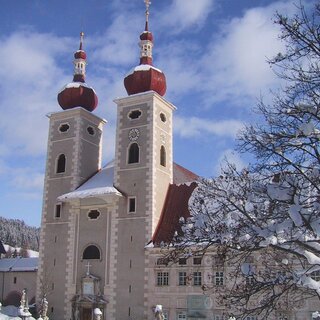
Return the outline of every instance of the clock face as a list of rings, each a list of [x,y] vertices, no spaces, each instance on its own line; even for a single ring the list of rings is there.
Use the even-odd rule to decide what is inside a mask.
[[[137,141],[139,137],[140,133],[138,129],[134,128],[136,129],[131,129],[129,132],[128,136],[130,141]]]

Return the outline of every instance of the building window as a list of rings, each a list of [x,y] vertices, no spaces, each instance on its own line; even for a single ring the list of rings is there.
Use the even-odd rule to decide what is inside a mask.
[[[14,277],[13,282],[15,285],[17,282],[17,277]]]
[[[310,275],[312,279],[316,281],[320,281],[320,270],[318,270],[313,272],[310,274]]]
[[[128,200],[128,213],[135,213],[136,211],[136,197],[129,197]]]
[[[88,218],[91,220],[95,220],[100,216],[100,212],[97,210],[90,210],[88,214]]]
[[[94,245],[89,245],[83,252],[83,259],[100,259],[100,251],[98,247]]]
[[[220,256],[216,255],[218,256],[214,256],[213,259],[213,264],[214,268],[219,269],[223,269],[224,267],[224,259]]]
[[[142,113],[140,110],[132,110],[128,115],[128,117],[132,120],[140,118],[140,117]]]
[[[60,131],[58,132],[65,133],[70,129],[70,128],[69,124],[65,123],[66,124],[62,124],[60,125],[58,130]]]
[[[166,258],[158,258],[157,261],[157,265],[162,265],[167,266],[168,264],[168,259]]]
[[[187,317],[186,312],[178,312],[177,315],[177,320],[183,320],[187,319]]]
[[[187,265],[187,259],[185,258],[179,258],[178,264],[181,265]]]
[[[161,146],[160,153],[160,165],[166,167],[166,151],[164,146]]]
[[[139,163],[139,147],[137,143],[132,143],[129,148],[128,160],[128,164]]]
[[[197,271],[198,272],[194,272],[193,275],[193,285],[196,286],[201,286],[202,282],[202,277],[201,272]]]
[[[245,278],[246,282],[246,286],[251,287],[254,285],[254,277],[252,276],[248,276]]]
[[[201,257],[196,257],[194,258],[193,259],[193,264],[196,265],[201,265],[202,259]]]
[[[87,129],[88,134],[93,136],[94,134],[95,136],[95,131],[93,127],[92,126],[88,126]]]
[[[214,284],[217,286],[223,286],[224,284],[224,272],[222,271],[217,271],[216,273],[215,271]]]
[[[60,204],[56,204],[55,209],[55,218],[60,218],[61,216],[61,209],[62,205]]]
[[[164,113],[160,113],[160,117],[161,121],[165,123],[166,121],[166,117]]]
[[[57,161],[56,173],[64,173],[66,169],[66,158],[64,154],[60,154]]]
[[[180,272],[179,273],[179,286],[186,286],[187,284],[187,273],[182,271]]]
[[[168,286],[169,284],[169,272],[157,272],[157,286]]]

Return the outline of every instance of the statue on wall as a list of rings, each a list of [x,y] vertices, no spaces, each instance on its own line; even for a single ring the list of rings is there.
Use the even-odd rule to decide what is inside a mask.
[[[154,312],[155,314],[155,319],[158,320],[164,320],[164,317],[162,309],[162,305],[156,305]]]

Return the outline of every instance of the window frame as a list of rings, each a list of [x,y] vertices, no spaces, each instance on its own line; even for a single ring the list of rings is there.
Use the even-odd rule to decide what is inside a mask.
[[[216,286],[220,286],[218,287],[224,286],[225,283],[224,278],[224,271],[220,271],[222,270],[218,271],[215,271],[214,274],[214,285]]]
[[[81,259],[82,261],[85,260],[92,260],[101,261],[102,259],[102,254],[101,250],[99,246],[95,244],[88,244],[82,251]],[[87,249],[91,248],[89,247],[96,247],[94,248],[98,249],[99,254],[99,258],[90,258],[84,257],[84,255]]]
[[[166,157],[166,150],[164,145],[161,145],[160,150],[160,164],[162,167],[166,167],[166,162],[167,164]]]
[[[156,276],[156,286],[161,287],[165,287],[169,286],[169,272],[167,271],[157,271]]]
[[[57,174],[62,174],[66,173],[67,159],[66,155],[63,153],[62,153],[58,155],[56,159],[55,172]],[[60,161],[65,161],[63,162],[65,163],[60,163]],[[64,159],[62,160],[62,157],[64,157]],[[63,169],[62,167],[63,165]]]
[[[127,152],[127,163],[128,165],[132,165],[139,164],[140,162],[140,147],[138,143],[137,142],[133,142],[129,144]],[[137,147],[137,149],[132,151],[131,149],[131,147],[132,149],[135,144]],[[137,152],[137,154],[133,153],[136,152]]]
[[[178,274],[178,286],[185,286],[187,285],[187,281],[188,277],[187,276],[187,272],[185,271],[179,271]]]
[[[55,219],[59,219],[61,218],[62,208],[62,203],[56,203],[54,209],[54,217]]]
[[[127,213],[129,214],[133,214],[137,212],[137,197],[135,196],[130,196],[128,197],[127,208]],[[132,204],[133,201],[133,206],[134,206],[133,210],[131,210],[132,208],[131,206]]]
[[[196,286],[201,286],[202,284],[202,272],[200,271],[194,271],[193,274],[193,285]]]

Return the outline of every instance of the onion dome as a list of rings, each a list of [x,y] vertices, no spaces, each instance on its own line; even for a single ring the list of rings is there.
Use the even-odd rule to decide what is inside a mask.
[[[139,45],[141,49],[140,54],[140,64],[131,70],[126,76],[124,80],[124,84],[127,92],[130,95],[144,92],[152,90],[163,96],[166,91],[166,78],[163,72],[159,69],[153,67],[152,62],[153,35],[148,29],[148,21],[150,1],[149,0],[145,0],[146,6],[146,17],[145,30],[140,36],[140,41]]]
[[[73,108],[78,107],[82,107],[88,111],[92,112],[96,107],[98,103],[98,98],[93,88],[92,88],[85,83],[85,70],[87,62],[86,61],[86,53],[83,49],[83,42],[84,34],[82,31],[80,34],[80,45],[79,50],[76,51],[74,55],[74,74],[73,81],[65,85],[61,90],[58,95],[58,100],[59,104],[64,110]]]

